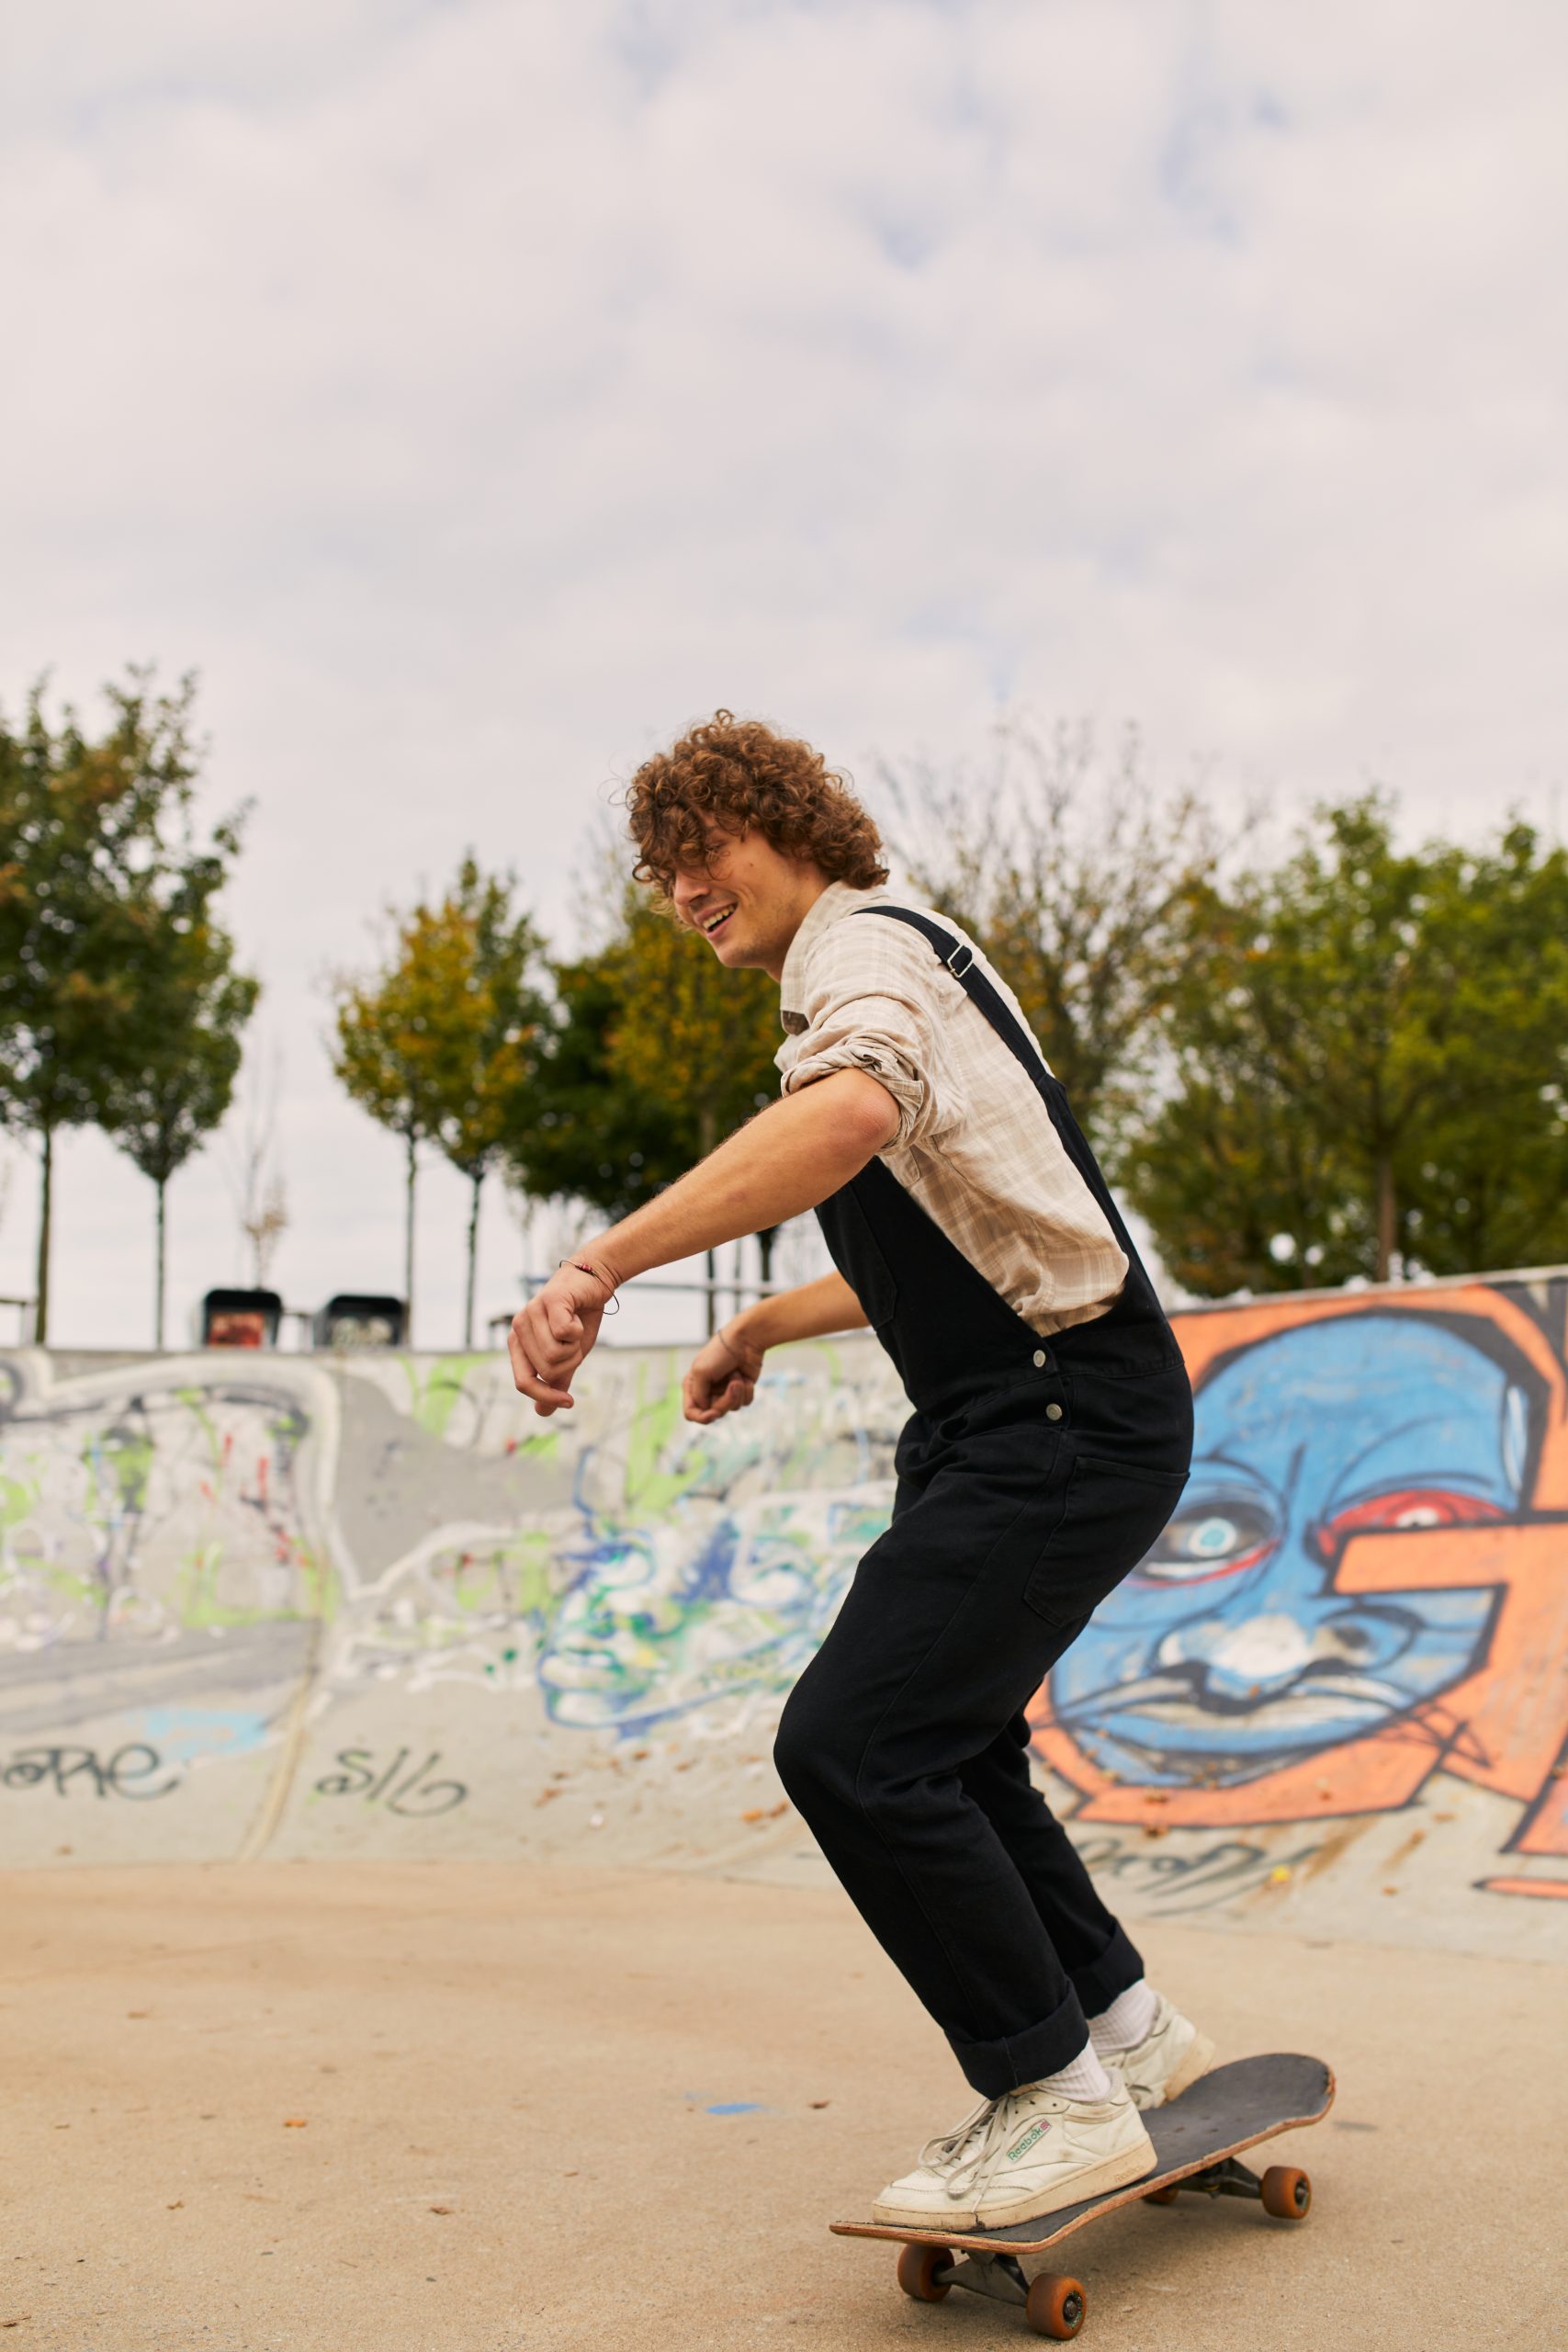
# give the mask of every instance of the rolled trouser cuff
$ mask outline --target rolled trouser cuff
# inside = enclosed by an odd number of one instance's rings
[[[1080,2055],[1089,2039],[1085,2010],[1076,1992],[1071,1991],[1053,2015],[1024,2030],[989,2041],[966,2041],[949,2032],[949,2041],[968,2081],[982,2097],[995,2098],[1060,2070]]]
[[[1071,1971],[1071,1989],[1055,2012],[1025,2030],[987,2041],[968,2041],[950,2032],[949,2041],[968,2081],[984,2097],[996,2098],[1063,2069],[1081,2054],[1089,2039],[1088,2018],[1100,2013],[1145,1975],[1143,1960],[1119,1923],[1094,1962]]]
[[[1141,1956],[1118,1923],[1101,1953],[1089,1964],[1076,1966],[1068,1973],[1086,2018],[1100,2015],[1118,1996],[1144,1978],[1145,1967]]]

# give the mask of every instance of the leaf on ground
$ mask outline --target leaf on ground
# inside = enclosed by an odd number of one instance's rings
[[[301,2117],[284,2118],[284,2128],[306,2128],[308,2119]]]

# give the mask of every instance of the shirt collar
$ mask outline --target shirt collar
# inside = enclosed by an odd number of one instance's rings
[[[804,1008],[807,992],[807,966],[812,947],[829,927],[858,907],[872,904],[888,896],[885,887],[858,888],[842,881],[833,881],[822,891],[806,914],[788,949],[780,979],[780,1012],[782,1026],[791,1034],[800,1034],[808,1024]]]

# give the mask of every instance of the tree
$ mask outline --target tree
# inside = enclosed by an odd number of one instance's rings
[[[167,965],[172,930],[211,899],[238,844],[238,820],[217,825],[205,850],[196,842],[193,806],[200,756],[190,731],[196,683],[188,676],[169,695],[155,693],[152,671],[131,669],[128,682],[107,689],[112,718],[102,737],[88,736],[68,707],[57,729],[44,714],[41,687],[30,695],[21,727],[14,731],[0,718],[0,1100],[7,1122],[36,1136],[41,1163],[35,1332],[48,1340],[55,1139],[64,1127],[114,1122],[116,1102],[149,1064],[160,991],[155,975]]]
[[[776,985],[760,971],[729,971],[696,933],[677,923],[637,893],[627,896],[623,933],[611,951],[620,1001],[607,1037],[609,1069],[644,1095],[655,1095],[668,1105],[689,1148],[685,1164],[702,1158],[778,1092],[778,1074],[774,1057],[781,1038]],[[706,1252],[706,1320],[710,1336],[716,1321],[715,1252]],[[769,1275],[773,1234],[759,1235],[765,1281]]]
[[[471,857],[465,859],[453,889],[435,906],[421,902],[405,915],[389,914],[395,936],[382,968],[362,980],[338,979],[334,1069],[355,1102],[404,1139],[407,1153],[405,1287],[412,1326],[417,1151],[422,1141],[434,1141],[471,1182],[466,1329],[471,1346],[479,1200],[484,1178],[529,1116],[526,1091],[538,1053],[547,1007],[530,975],[543,945],[526,916],[512,911],[513,879],[483,876]]]
[[[473,1346],[479,1218],[484,1180],[535,1108],[528,1100],[546,1028],[547,1001],[534,976],[544,944],[526,914],[513,910],[513,876],[484,876],[471,855],[464,860],[456,884],[423,935],[423,951],[446,973],[435,1019],[435,1073],[440,1108],[435,1135],[443,1151],[470,1183],[464,1346]]]
[[[410,917],[388,916],[395,928],[392,948],[383,966],[360,980],[340,975],[334,981],[336,1048],[332,1060],[334,1072],[353,1100],[380,1124],[400,1137],[405,1149],[405,1232],[403,1280],[406,1340],[412,1344],[416,1189],[419,1146],[437,1134],[442,1109],[432,1017],[434,1006],[423,947],[429,910],[417,908]]]
[[[273,1261],[289,1223],[287,1188],[279,1159],[278,1114],[282,1078],[282,1056],[276,1045],[263,1060],[254,1057],[245,1069],[237,1121],[230,1140],[228,1179],[241,1235],[250,1252],[250,1280],[253,1289],[268,1288]]]
[[[119,1147],[154,1186],[156,1196],[154,1346],[164,1345],[166,1250],[166,1191],[171,1179],[222,1121],[230,1106],[242,1053],[241,1034],[261,993],[255,978],[233,970],[234,944],[206,911],[216,881],[205,873],[151,934],[148,965],[139,976],[138,1024],[144,1037],[141,1056],[107,1089],[104,1123]]]
[[[1562,1148],[1568,1025],[1568,858],[1517,822],[1483,852],[1441,843],[1407,853],[1393,846],[1393,804],[1375,792],[1323,808],[1277,867],[1243,876],[1229,890],[1203,882],[1189,892],[1185,959],[1162,1024],[1166,1086],[1121,1136],[1119,1175],[1132,1201],[1149,1219],[1172,1273],[1199,1293],[1292,1287],[1302,1280],[1387,1279],[1402,1266],[1438,1272],[1470,1271],[1533,1235],[1537,1259],[1568,1244]]]
[[[613,935],[595,954],[554,967],[556,1005],[532,1097],[536,1111],[507,1151],[514,1183],[530,1199],[574,1198],[617,1220],[681,1175],[778,1091],[773,1055],[780,1039],[776,989],[761,973],[726,971],[703,941],[660,912],[637,892],[620,898]],[[769,1279],[773,1234],[759,1234],[765,1280]],[[708,1320],[714,1321],[713,1256],[709,1252]]]
[[[1464,855],[1444,870],[1433,893],[1428,921],[1449,944],[1447,966],[1435,976],[1450,1058],[1450,1081],[1438,1096],[1398,1170],[1402,1247],[1435,1272],[1560,1262],[1568,1253],[1568,851],[1544,851],[1533,828],[1514,820],[1490,851]]]
[[[504,1154],[511,1181],[526,1201],[578,1200],[617,1222],[685,1170],[693,1159],[688,1110],[639,1089],[611,1063],[611,1040],[623,1009],[622,966],[614,950],[603,950],[587,957],[553,965],[554,1001],[534,1089],[535,1115],[517,1128]]]
[[[943,775],[923,766],[884,767],[884,779],[901,815],[897,852],[929,903],[967,930],[1007,980],[1086,1128],[1106,1136],[1131,1091],[1142,1050],[1170,995],[1186,950],[1186,910],[1191,891],[1217,872],[1221,851],[1219,831],[1198,791],[1189,788],[1161,798],[1145,777],[1140,737],[1130,728],[1106,756],[1089,724],[1060,725],[1046,737],[1016,718],[1000,725],[987,765]]]

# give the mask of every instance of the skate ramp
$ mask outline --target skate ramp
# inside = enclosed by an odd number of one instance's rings
[[[770,1741],[784,1695],[824,1634],[858,1557],[888,1518],[902,1397],[881,1351],[861,1338],[778,1351],[750,1412],[700,1431],[681,1421],[677,1352],[601,1350],[573,1413],[543,1424],[519,1406],[503,1357],[7,1354],[0,1358],[0,1863],[324,1858],[583,1860],[819,1883],[824,1868],[772,1772]],[[1214,1307],[1178,1321],[1198,1398],[1198,1455],[1184,1506],[1155,1553],[1109,1601],[1033,1702],[1040,1779],[1124,1915],[1544,1956],[1568,1951],[1568,1274],[1554,1272]]]

